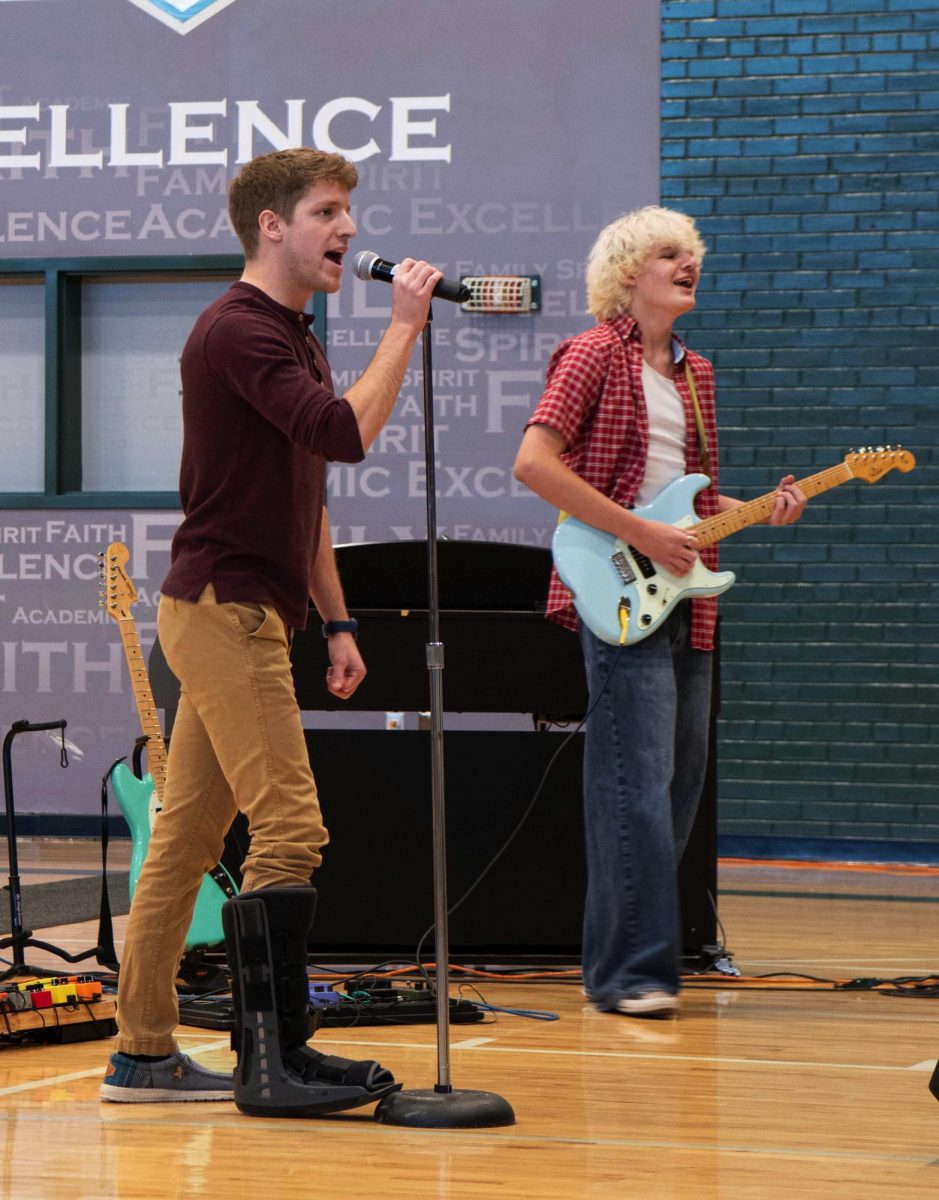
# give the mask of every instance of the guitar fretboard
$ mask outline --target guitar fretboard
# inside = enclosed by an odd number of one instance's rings
[[[776,500],[776,492],[771,492],[736,507],[704,519],[693,528],[699,545],[711,545],[748,526],[765,520],[772,514]],[[797,485],[809,499],[853,478],[853,474],[847,463],[841,463],[799,481]]]
[[[166,775],[166,749],[157,709],[152,693],[145,661],[133,617],[117,618],[142,731],[147,737],[147,766],[153,781],[157,801],[162,805]]]

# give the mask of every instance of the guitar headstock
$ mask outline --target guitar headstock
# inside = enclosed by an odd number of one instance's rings
[[[892,469],[896,468],[906,473],[915,467],[915,456],[901,447],[885,446],[887,447],[870,447],[853,451],[846,455],[844,461],[850,470],[853,476],[862,478],[870,483],[875,482]]]
[[[99,590],[99,603],[111,617],[118,621],[130,617],[130,609],[138,598],[138,594],[125,568],[129,558],[128,548],[122,543],[116,542],[110,544],[105,552],[98,555]]]

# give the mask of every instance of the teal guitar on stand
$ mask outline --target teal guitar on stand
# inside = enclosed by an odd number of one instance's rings
[[[654,632],[681,599],[714,595],[727,590],[736,581],[733,572],[711,572],[698,558],[688,575],[676,576],[616,537],[566,515],[553,534],[552,551],[557,573],[570,592],[579,617],[598,638],[613,645],[630,645]],[[771,516],[776,501],[774,492],[702,520],[694,513],[694,498],[710,481],[701,473],[683,476],[664,488],[650,505],[633,509],[635,516],[693,530],[699,546],[713,545],[730,534]],[[848,453],[842,463],[801,480],[797,486],[810,498],[857,476],[873,484],[894,467],[905,473],[915,466],[914,456],[901,448],[881,447]]]
[[[138,597],[126,569],[130,551],[121,543],[111,543],[99,560],[102,606],[118,622],[142,730],[146,738],[148,773],[140,779],[123,763],[116,764],[111,774],[112,787],[120,810],[130,829],[132,848],[129,876],[129,891],[132,899],[149,846],[152,830],[161,810],[166,777],[167,756],[165,743],[150,685],[145,662],[131,610]],[[185,944],[187,950],[214,946],[223,942],[221,910],[223,904],[239,891],[229,872],[219,863],[203,877]]]

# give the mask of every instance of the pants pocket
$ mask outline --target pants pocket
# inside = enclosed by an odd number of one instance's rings
[[[252,637],[284,638],[283,624],[274,609],[269,605],[251,602],[229,602],[225,606],[240,631]]]

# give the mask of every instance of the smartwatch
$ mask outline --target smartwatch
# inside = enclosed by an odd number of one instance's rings
[[[353,618],[342,620],[334,620],[325,622],[322,626],[322,631],[323,637],[327,639],[336,634],[343,633],[350,633],[355,637],[357,636],[358,622]]]

